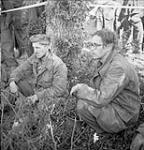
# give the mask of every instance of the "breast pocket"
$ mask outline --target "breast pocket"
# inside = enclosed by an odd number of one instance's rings
[[[46,71],[38,77],[38,85],[39,85],[44,88],[48,88],[48,87],[52,86],[53,78],[53,76],[52,71],[48,70]]]

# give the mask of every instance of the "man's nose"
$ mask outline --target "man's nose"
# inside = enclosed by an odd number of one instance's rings
[[[34,49],[35,53],[38,53],[39,49],[37,48]]]

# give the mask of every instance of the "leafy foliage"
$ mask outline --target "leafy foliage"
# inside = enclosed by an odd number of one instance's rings
[[[57,55],[61,57],[64,61],[65,62],[67,57],[68,60],[66,61],[69,62],[69,57],[74,58],[80,50],[81,49],[84,36],[83,31],[83,22],[86,16],[86,7],[85,3],[80,0],[69,0],[71,1],[63,0],[56,0],[54,1],[48,1],[48,5],[46,7],[46,23],[47,27],[46,31],[47,35],[48,35],[53,36],[53,40],[54,42],[53,46],[55,51],[56,51]],[[51,30],[53,31],[51,35]]]

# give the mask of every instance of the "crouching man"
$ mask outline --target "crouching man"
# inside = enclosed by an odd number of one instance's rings
[[[93,77],[91,80],[91,86],[85,85],[87,84],[80,83],[72,87],[70,94],[77,97],[77,112],[81,119],[83,120],[94,129],[95,129],[97,133],[101,133],[105,132],[112,133],[116,133],[122,130],[127,128],[128,125],[137,121],[139,114],[140,105],[139,90],[139,83],[137,74],[134,68],[123,56],[118,53],[117,41],[117,37],[114,32],[110,31],[106,29],[103,29],[93,34],[91,39],[87,41],[89,46],[89,53],[93,54],[93,62],[97,60],[97,67],[96,65],[93,73]]]
[[[61,59],[54,54],[51,49],[51,43],[50,38],[43,34],[39,34],[41,35],[35,35],[31,37],[31,40],[33,44],[34,50],[35,51],[33,55],[27,59],[24,63],[19,66],[11,73],[9,87],[10,85],[10,91],[13,93],[19,92],[23,94],[28,99],[31,104],[33,104],[38,101],[40,102],[43,101],[46,105],[49,100],[55,100],[59,97],[65,96],[67,93],[67,68],[66,66]]]

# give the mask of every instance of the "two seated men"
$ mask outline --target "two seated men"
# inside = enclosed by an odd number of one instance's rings
[[[105,29],[95,32],[89,42],[88,53],[91,53],[93,61],[96,65],[92,65],[96,68],[91,72],[94,75],[90,82],[91,87],[84,83],[80,83],[71,88],[70,95],[77,97],[77,113],[81,119],[94,129],[95,129],[96,133],[101,133],[105,132],[112,133],[116,133],[123,130],[127,128],[129,124],[136,122],[138,119],[141,101],[139,95],[139,83],[137,74],[133,66],[119,53],[117,43],[117,37],[114,32]],[[45,37],[41,41],[40,37],[32,39],[35,52],[26,62],[18,67],[12,72],[10,80],[10,88],[12,93],[18,92],[18,88],[25,96],[28,96],[30,101],[34,103],[37,101],[41,102],[43,100],[47,103],[48,99],[55,99],[60,96],[66,93],[67,89],[67,69],[65,65],[60,58],[59,58],[51,51],[50,44],[44,41]],[[31,75],[35,80],[31,85],[25,81],[26,76],[28,76]]]

